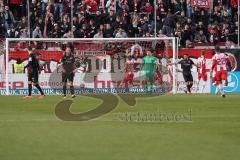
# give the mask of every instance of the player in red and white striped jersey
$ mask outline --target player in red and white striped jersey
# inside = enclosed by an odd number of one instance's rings
[[[162,74],[161,73],[161,69],[162,65],[161,62],[157,61],[156,66],[156,71],[154,75],[155,81],[156,83],[157,81],[157,84],[161,86],[163,83]]]
[[[216,72],[216,68],[212,70],[211,73],[212,85],[214,85],[216,87],[215,94],[218,94],[219,90],[219,89],[217,85],[216,74],[217,70]],[[212,60],[212,62],[213,62],[213,61]]]
[[[197,92],[199,89],[199,84],[201,80],[203,80],[203,84],[201,89],[201,93],[203,93],[204,90],[206,85],[207,78],[207,74],[206,63],[205,53],[203,50],[201,53],[201,56],[198,58],[197,63],[198,80],[197,83]]]
[[[133,82],[134,74],[135,64],[136,62],[134,58],[133,59],[131,55],[129,56],[128,57],[128,58],[126,62],[125,67],[123,79],[120,85],[120,87],[123,87],[123,84],[125,84],[125,87],[129,87],[129,85],[130,83],[133,87]]]
[[[198,58],[197,63],[198,80],[197,85],[197,90],[199,90],[199,84],[201,80],[203,80],[203,84],[201,90],[201,92],[202,94],[206,86],[207,78],[207,73],[206,62],[205,53],[203,50],[201,53],[201,56]]]
[[[216,71],[216,85],[220,90],[222,97],[226,97],[225,96],[223,89],[223,85],[225,84],[227,77],[227,64],[229,60],[228,61],[228,56],[224,53],[220,53],[220,48],[221,47],[217,46],[215,48],[216,53],[212,58],[212,65],[211,69]]]

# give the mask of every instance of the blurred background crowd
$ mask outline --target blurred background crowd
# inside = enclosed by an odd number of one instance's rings
[[[58,38],[62,37],[67,38],[71,37],[78,38],[106,38],[115,37],[119,38],[132,37],[154,37],[175,36],[180,38],[180,43],[181,47],[192,47],[196,44],[203,43],[209,44],[224,43],[232,47],[238,43],[238,7],[237,0],[201,0],[211,3],[210,7],[204,7],[194,6],[192,0],[31,0],[27,1],[23,0],[0,0],[0,35],[13,38],[25,38],[29,37],[38,38]]]

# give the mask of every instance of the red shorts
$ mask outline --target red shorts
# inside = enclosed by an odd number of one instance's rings
[[[124,77],[124,81],[123,79],[124,83],[129,83],[127,82],[132,83],[133,81],[134,73],[132,72],[129,72],[125,73]]]
[[[219,71],[217,71],[216,75],[216,79],[217,81],[226,80],[227,78],[227,71],[223,70]]]
[[[213,76],[212,79],[212,83],[215,83],[216,81],[216,76]]]
[[[160,72],[158,71],[156,71],[155,76],[155,80],[156,80],[160,82],[162,82],[162,76]]]
[[[205,73],[198,73],[198,80],[201,80],[202,78],[203,81],[207,81],[207,74]]]

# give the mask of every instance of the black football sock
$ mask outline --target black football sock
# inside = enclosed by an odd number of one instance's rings
[[[193,83],[191,83],[189,84],[190,88],[191,89],[193,85]]]
[[[190,92],[190,87],[188,83],[187,86],[187,91]]]
[[[40,86],[38,85],[40,84],[36,84],[35,87],[40,91],[41,95],[45,95],[44,94]]]
[[[193,83],[189,83],[187,89],[188,87],[188,92],[191,93],[191,89],[193,85]]]
[[[187,82],[187,90],[190,94],[191,91],[190,90],[190,84],[191,83]]]
[[[70,86],[70,89],[71,95],[74,95],[74,87],[72,86]]]
[[[28,96],[31,96],[32,92],[32,84],[28,84]]]
[[[65,85],[63,85],[63,95],[66,96],[66,90],[67,86]]]

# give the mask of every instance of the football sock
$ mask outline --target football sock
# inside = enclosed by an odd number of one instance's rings
[[[32,84],[28,84],[28,96],[31,96],[32,92]]]
[[[219,85],[216,85],[215,95],[216,94],[218,94],[219,90]]]
[[[223,85],[221,84],[219,84],[219,88],[222,95],[224,94],[223,87]]]
[[[63,85],[63,94],[66,95],[66,90],[67,86],[65,85]]]
[[[38,85],[40,84],[36,84],[35,87],[40,91],[41,95],[45,95],[44,94],[40,86]]]
[[[191,93],[191,89],[193,85],[194,84],[190,83],[187,85],[188,92]]]
[[[200,90],[199,89],[199,86],[200,80],[197,81],[197,86],[196,91]]]
[[[205,88],[206,84],[206,83],[207,82],[203,81],[202,90],[201,88],[201,92],[202,94]]]
[[[70,86],[70,89],[71,95],[74,95],[74,87],[72,86]]]
[[[187,87],[187,91],[190,92],[190,85],[188,83]]]

